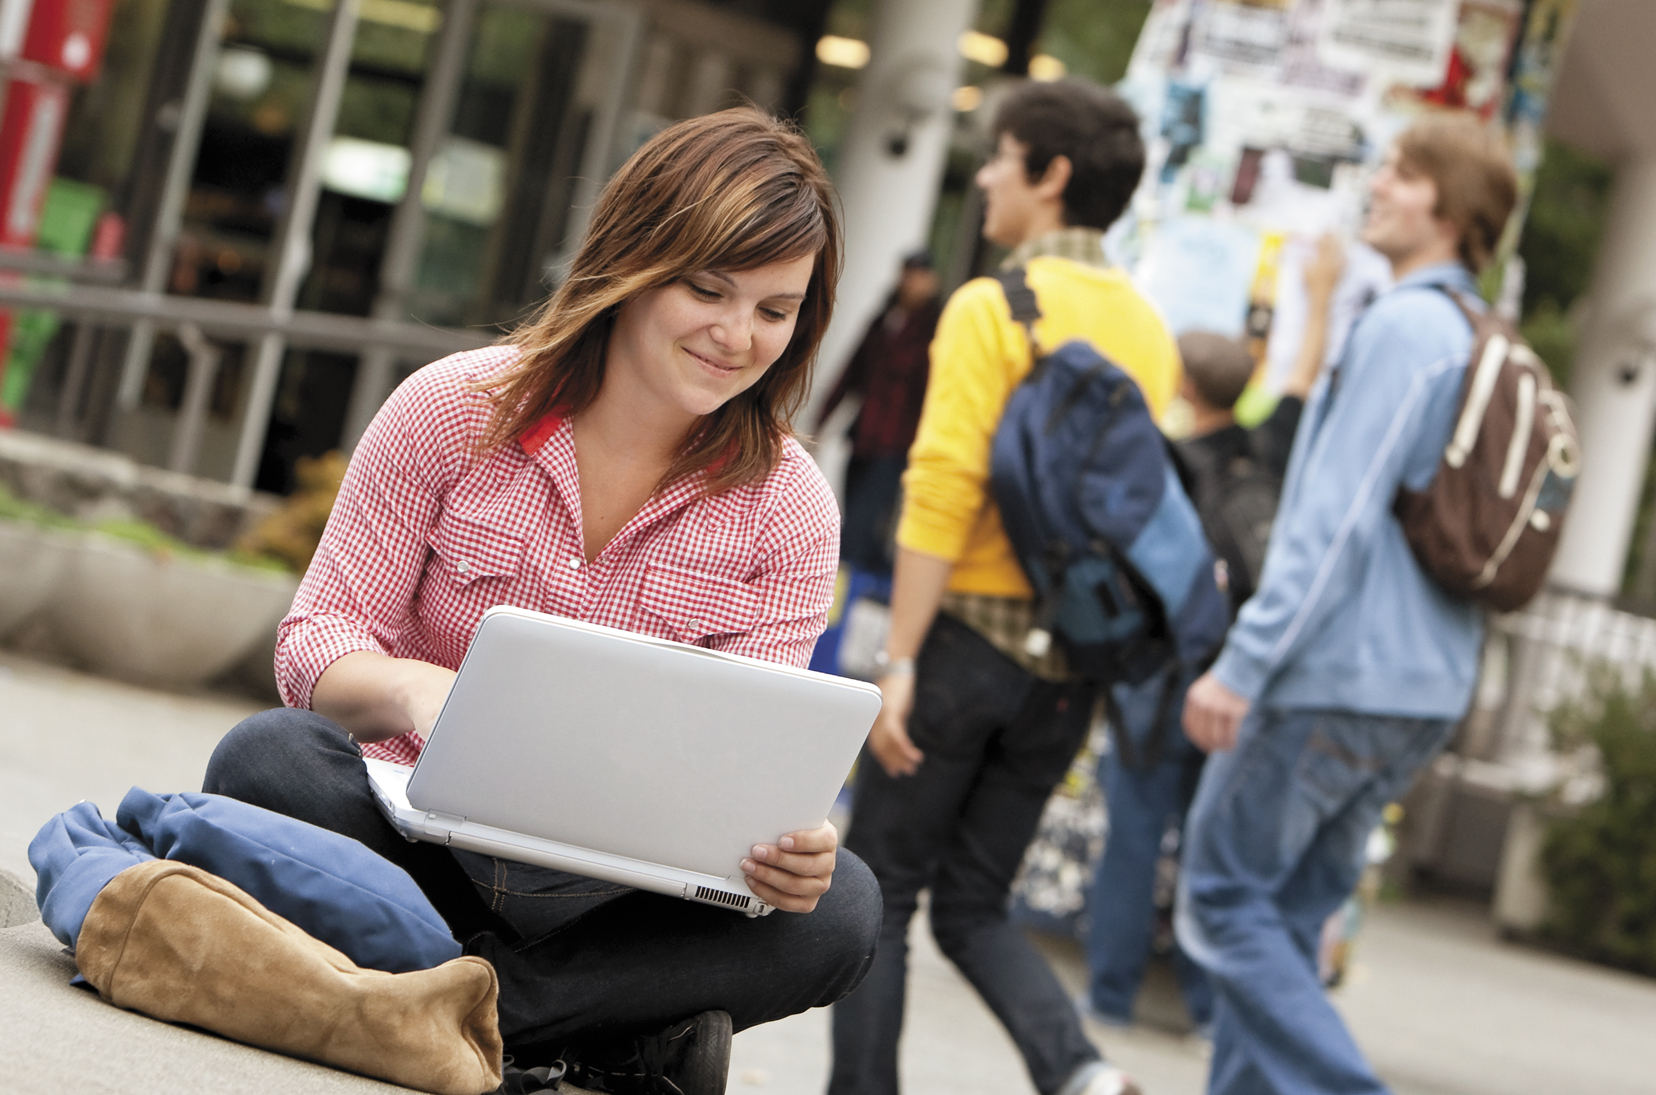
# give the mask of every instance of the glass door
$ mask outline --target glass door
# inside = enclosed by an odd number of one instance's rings
[[[479,6],[448,130],[434,151],[421,192],[426,224],[407,305],[414,318],[443,326],[512,324],[549,293],[584,231],[586,214],[613,165],[616,132],[641,22],[635,11],[624,6],[551,0],[494,0]]]

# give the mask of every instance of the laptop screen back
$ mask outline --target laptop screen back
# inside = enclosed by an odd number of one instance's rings
[[[879,692],[869,685],[516,609],[496,608],[486,614],[407,789],[411,805],[536,837],[721,877],[733,875],[753,845],[822,823],[880,707]]]

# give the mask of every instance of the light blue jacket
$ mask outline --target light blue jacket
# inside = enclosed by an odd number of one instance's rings
[[[1315,386],[1298,429],[1258,591],[1242,608],[1213,671],[1228,688],[1257,703],[1273,707],[1331,709],[1422,718],[1459,718],[1467,708],[1477,672],[1483,625],[1480,609],[1444,594],[1417,566],[1391,508],[1400,483],[1418,491],[1432,479],[1452,430],[1471,342],[1471,328],[1449,297],[1430,286],[1448,283],[1475,295],[1472,278],[1459,264],[1416,270],[1378,298],[1356,323],[1339,362]]]

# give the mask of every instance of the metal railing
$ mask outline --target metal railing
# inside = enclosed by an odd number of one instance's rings
[[[200,143],[231,0],[204,0],[153,214],[142,253],[133,257],[131,270],[36,255],[0,258],[0,268],[63,276],[80,284],[68,289],[36,286],[0,286],[0,307],[47,308],[80,322],[69,355],[56,426],[61,435],[70,427],[87,383],[97,325],[129,328],[115,401],[116,411],[132,411],[140,400],[157,329],[177,330],[191,357],[184,406],[169,458],[175,470],[192,470],[218,356],[207,338],[249,343],[251,364],[230,480],[249,488],[256,475],[286,348],[341,350],[360,356],[347,413],[341,444],[351,446],[391,387],[396,357],[428,359],[489,342],[492,336],[401,322],[421,250],[425,216],[422,198],[425,170],[449,130],[463,85],[473,26],[482,0],[439,0],[442,26],[416,108],[408,183],[395,208],[379,271],[380,290],[369,319],[296,310],[297,291],[309,267],[323,153],[334,132],[363,0],[341,0],[328,6],[327,24],[313,60],[308,111],[295,131],[294,150],[284,187],[286,206],[276,228],[258,306],[168,295],[166,290],[183,224],[183,212]],[[609,25],[616,33],[616,60],[604,75],[601,101],[576,176],[568,238],[578,240],[622,134],[625,94],[643,41],[644,13],[636,4],[591,0],[500,0],[505,3]]]
[[[1533,773],[1536,781],[1544,779],[1553,750],[1548,718],[1563,705],[1587,698],[1598,674],[1608,670],[1619,673],[1629,687],[1636,687],[1645,672],[1656,671],[1656,620],[1617,609],[1604,598],[1552,587],[1519,612],[1492,617],[1481,692],[1485,698],[1499,697],[1487,759]]]
[[[83,396],[90,372],[91,334],[100,326],[176,331],[190,358],[184,397],[169,453],[169,469],[193,474],[213,386],[222,354],[210,339],[257,344],[271,340],[296,348],[413,358],[425,361],[490,343],[495,334],[428,326],[413,323],[309,311],[283,311],[264,306],[85,284],[38,282],[9,285],[0,280],[0,308],[49,310],[78,322],[57,407],[57,431],[64,435]],[[238,452],[250,446],[253,435],[262,443],[267,409],[250,398],[243,409]],[[72,273],[72,267],[64,264],[53,273]],[[251,486],[250,478],[237,476],[238,485]],[[389,392],[375,392],[376,403]]]

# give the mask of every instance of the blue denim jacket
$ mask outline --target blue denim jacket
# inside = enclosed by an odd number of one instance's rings
[[[1299,425],[1259,589],[1240,612],[1213,671],[1228,688],[1260,704],[1288,708],[1319,708],[1424,718],[1459,718],[1471,700],[1482,637],[1482,614],[1473,604],[1446,596],[1417,566],[1391,508],[1400,484],[1418,491],[1432,479],[1452,429],[1471,341],[1471,328],[1449,297],[1431,286],[1448,284],[1476,295],[1470,274],[1461,266],[1447,263],[1415,271],[1379,297],[1356,323],[1339,362],[1316,384]]]

